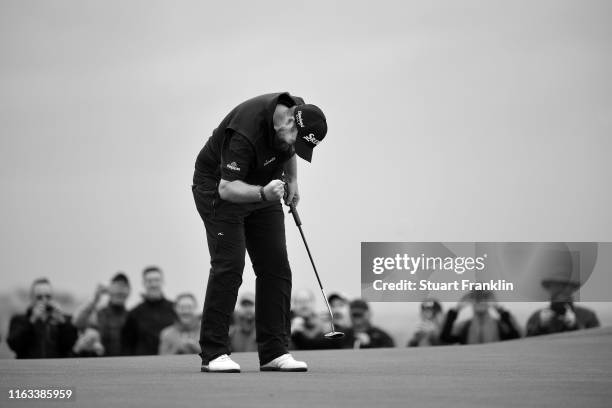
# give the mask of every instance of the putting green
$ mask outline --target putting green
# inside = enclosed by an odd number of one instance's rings
[[[52,386],[74,387],[76,402],[62,404],[72,407],[242,407],[380,407],[384,406],[413,407],[555,407],[607,407],[612,399],[612,327],[586,331],[477,346],[453,346],[413,349],[342,350],[295,352],[295,357],[308,361],[310,371],[306,373],[260,373],[255,353],[237,353],[232,356],[242,365],[243,372],[239,374],[212,374],[199,372],[199,358],[195,356],[171,356],[44,360],[0,360],[1,406],[59,406],[55,403],[7,400],[8,388],[36,388]]]

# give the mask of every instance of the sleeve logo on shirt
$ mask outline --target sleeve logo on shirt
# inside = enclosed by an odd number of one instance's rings
[[[240,171],[240,166],[239,168],[237,164],[235,161],[226,165],[227,168],[231,170],[238,171]]]
[[[304,140],[313,144],[316,146],[320,141],[317,139],[315,137],[313,133],[311,133],[306,136],[303,136],[303,138]]]

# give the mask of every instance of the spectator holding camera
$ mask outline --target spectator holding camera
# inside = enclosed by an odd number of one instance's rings
[[[76,315],[74,323],[78,330],[84,331],[89,328],[96,328],[105,356],[116,356],[121,355],[121,332],[126,320],[127,315],[126,302],[130,292],[130,285],[127,277],[124,273],[119,272],[112,278],[110,283],[107,287],[101,284],[97,286],[92,300]],[[96,309],[103,295],[108,295],[108,301],[106,305],[100,309]],[[96,347],[95,353],[99,353],[100,348]],[[85,338],[90,338],[91,334]]]
[[[371,312],[368,303],[362,299],[355,299],[349,303],[350,317],[352,327],[347,330],[345,338],[342,339],[344,348],[353,348],[357,349],[366,348],[373,348],[394,347],[394,341],[388,333],[372,324],[371,319]]]
[[[337,348],[335,342],[331,342],[324,337],[324,333],[321,326],[322,322],[315,310],[315,297],[311,290],[301,289],[294,292],[292,299],[290,336],[292,349],[305,350],[332,348]]]
[[[578,279],[571,279],[571,273],[562,267],[558,267],[561,268],[542,280],[542,285],[549,294],[550,298],[550,304],[546,307],[537,311],[528,319],[526,336],[532,336],[599,327],[600,324],[596,314],[592,311],[586,308],[575,305],[573,301],[573,294],[580,286]]]
[[[31,303],[25,314],[13,316],[10,322],[9,331],[7,342],[10,348],[15,352],[18,359],[37,358],[57,358],[68,357],[77,338],[77,331],[71,322],[71,317],[63,312],[59,304],[54,300],[52,286],[47,278],[35,279],[31,286],[30,293]]]
[[[444,343],[477,344],[494,342],[519,338],[520,332],[513,316],[506,310],[496,303],[496,299],[493,291],[481,290],[474,290],[466,295],[456,306],[448,311],[440,338]],[[460,312],[468,306],[472,309],[473,314],[471,318],[456,324],[456,320]]]

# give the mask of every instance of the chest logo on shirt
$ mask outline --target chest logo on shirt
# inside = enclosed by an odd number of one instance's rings
[[[276,157],[271,157],[273,158],[268,159],[264,162],[264,166],[266,166],[271,163],[275,161],[276,159]]]
[[[231,170],[238,171],[240,171],[240,166],[239,168],[237,164],[235,161],[226,165],[227,168]]]

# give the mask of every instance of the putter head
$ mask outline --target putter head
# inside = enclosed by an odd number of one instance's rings
[[[337,339],[342,338],[346,335],[344,333],[337,331],[334,331],[324,334],[324,338],[325,337],[329,339]]]

